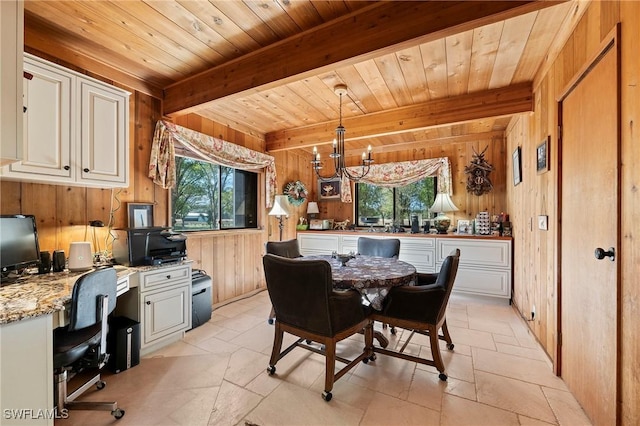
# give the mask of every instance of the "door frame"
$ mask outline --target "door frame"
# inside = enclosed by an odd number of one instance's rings
[[[621,259],[620,252],[622,232],[621,223],[622,170],[621,99],[621,26],[618,22],[615,27],[605,36],[597,51],[562,89],[557,97],[558,129],[558,174],[557,178],[558,210],[558,240],[556,257],[557,271],[557,300],[556,313],[557,321],[556,340],[557,338],[555,371],[557,376],[562,376],[562,261],[562,206],[563,198],[562,183],[563,139],[562,135],[563,113],[563,102],[605,55],[612,51],[616,56],[616,102],[618,106],[617,110],[616,119],[617,168],[616,173],[617,182],[616,195],[617,215],[616,246],[616,319],[616,346],[621,349],[622,339],[622,329],[621,325],[622,313]],[[616,423],[619,424],[621,419],[621,394],[622,390],[621,369],[621,351],[618,349],[616,356],[615,374],[616,390]]]

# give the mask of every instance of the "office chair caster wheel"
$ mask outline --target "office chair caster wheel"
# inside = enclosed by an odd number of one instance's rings
[[[454,344],[452,343],[448,345],[447,344],[447,349],[449,350],[453,350],[454,348]]]
[[[390,331],[392,335],[396,335],[397,333],[397,332],[396,328],[392,326],[390,329]]]
[[[268,324],[272,325],[274,324],[274,320],[273,318],[269,318],[268,320]]]
[[[276,371],[276,367],[274,366],[269,366],[267,369],[268,374],[270,375],[274,375]]]
[[[106,382],[102,380],[101,380],[96,383],[96,387],[98,390],[102,390],[106,385]]]
[[[323,391],[322,396],[323,399],[327,402],[329,402],[332,398],[332,394],[331,392]]]
[[[307,343],[308,345],[312,343],[312,340],[307,339],[306,341],[306,345]]]
[[[446,374],[442,373],[439,374],[439,379],[442,381],[447,381],[448,376]]]
[[[375,361],[377,358],[378,357],[374,354],[372,354],[368,359],[371,361]]]
[[[125,415],[125,411],[119,408],[111,412],[115,419],[120,419]]]

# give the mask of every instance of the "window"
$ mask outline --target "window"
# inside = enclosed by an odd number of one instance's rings
[[[392,225],[403,226],[411,226],[411,216],[417,215],[419,223],[431,217],[428,210],[434,201],[437,187],[435,177],[430,177],[402,187],[390,188],[362,183],[356,183],[355,212],[358,226],[388,226]]]
[[[176,185],[171,192],[171,199],[172,225],[175,230],[186,231],[195,231],[246,228],[257,228],[257,173],[235,169],[207,162],[185,157],[176,156]]]

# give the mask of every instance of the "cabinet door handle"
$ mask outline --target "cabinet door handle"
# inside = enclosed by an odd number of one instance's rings
[[[66,165],[63,167],[65,171],[66,169],[67,171],[70,170],[70,166]]]
[[[86,168],[85,168],[82,170],[86,173],[89,173],[90,171],[90,169]]]
[[[150,301],[146,301],[146,304],[149,305],[152,303]]]

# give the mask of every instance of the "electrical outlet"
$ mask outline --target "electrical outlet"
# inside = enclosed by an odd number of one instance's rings
[[[535,303],[532,307],[531,316],[531,320],[534,320],[535,318],[536,310]]]

